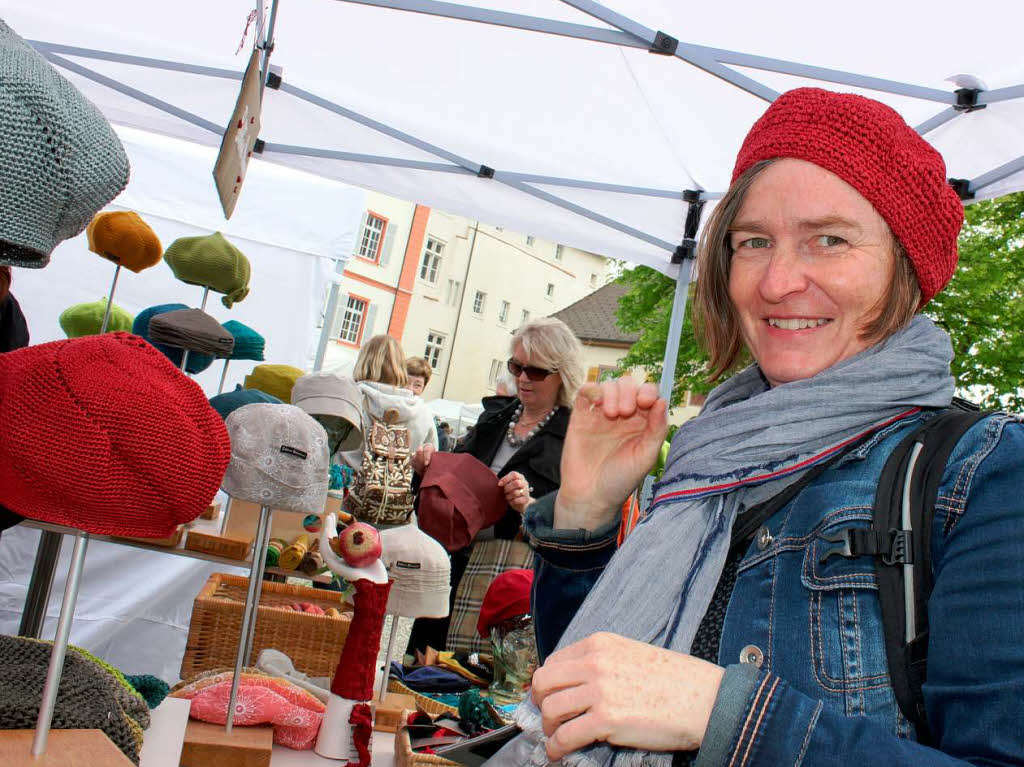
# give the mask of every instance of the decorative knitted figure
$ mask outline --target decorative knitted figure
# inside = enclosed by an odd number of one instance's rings
[[[325,516],[320,533],[320,552],[327,567],[336,575],[355,585],[353,617],[333,679],[326,713],[315,748],[318,754],[327,758],[352,760],[348,764],[366,767],[369,763],[369,734],[372,729],[372,712],[367,702],[372,701],[376,658],[378,653],[390,586],[385,566],[379,558],[364,567],[356,568],[349,565],[331,550],[328,531],[336,531],[336,516],[332,513]],[[354,714],[357,708],[367,714]]]

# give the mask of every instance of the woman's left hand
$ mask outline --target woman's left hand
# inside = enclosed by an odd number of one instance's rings
[[[498,485],[504,490],[507,504],[521,515],[529,505],[535,500],[532,496],[532,489],[526,479],[521,473],[513,471],[499,479]]]
[[[693,657],[608,633],[598,633],[553,653],[533,675],[532,695],[541,712],[549,759],[556,761],[566,754],[596,742],[655,751],[684,751],[697,749],[701,745],[724,672],[724,668]]]

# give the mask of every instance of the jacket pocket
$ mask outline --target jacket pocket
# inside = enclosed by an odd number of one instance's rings
[[[866,556],[851,558],[829,553],[837,544],[820,537],[848,527],[869,528],[871,523],[870,510],[859,509],[832,516],[815,531],[806,548],[802,565],[801,582],[808,596],[808,623],[812,665],[815,679],[828,698],[836,702],[841,701],[847,716],[865,715],[881,719],[901,735],[908,730],[899,713],[889,679],[874,559]]]

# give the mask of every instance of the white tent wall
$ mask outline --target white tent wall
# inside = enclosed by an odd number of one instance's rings
[[[234,217],[226,222],[221,215],[211,175],[214,150],[129,129],[118,129],[130,157],[132,172],[130,184],[108,209],[134,209],[154,229],[165,248],[177,237],[203,235],[219,229],[247,256],[253,268],[249,296],[229,309],[222,305],[219,294],[210,291],[206,311],[222,322],[233,318],[254,328],[266,338],[266,361],[310,368],[315,353],[318,321],[333,263],[331,258],[352,252],[366,194],[358,189],[262,162],[252,164]],[[58,246],[47,269],[16,271],[13,289],[27,317],[33,344],[64,338],[57,316],[69,306],[107,295],[115,267],[89,250],[85,233]],[[121,269],[114,301],[133,315],[152,305],[176,302],[199,307],[204,289],[178,281],[165,262],[137,274]],[[194,377],[209,395],[216,394],[224,362],[216,361],[206,371]],[[225,390],[232,388],[258,363],[238,359],[229,364]]]
[[[938,125],[926,135],[946,157],[949,176],[976,181],[1006,176],[977,192],[980,198],[1024,187],[1024,69],[1016,36],[1023,12],[1015,0],[995,0],[974,14],[948,0],[926,6],[866,0],[855,7],[798,0],[699,4],[660,0],[608,0],[607,7],[585,0],[480,0],[461,5],[418,0],[281,0],[271,62],[284,68],[284,87],[266,91],[262,137],[267,143],[266,158],[400,197],[677,274],[669,257],[682,238],[685,188],[724,191],[741,138],[775,92],[809,83],[867,93],[897,108],[913,124]],[[182,0],[174,5],[175,19],[189,20],[178,35],[163,6],[126,0],[52,0],[44,6],[0,0],[0,12],[16,30],[39,44],[113,120],[206,143],[219,141],[217,130],[229,112],[245,55],[236,53],[252,0]],[[987,108],[969,113],[952,111],[954,85],[945,79],[960,72],[975,75],[990,89],[979,96]],[[95,54],[52,46],[71,46],[216,69],[200,75],[95,58]],[[122,84],[190,112],[186,120],[171,116],[109,87]],[[680,39],[678,56],[651,55],[645,40],[656,29]],[[482,164],[496,170],[493,180],[475,177]],[[550,30],[554,35],[501,26],[497,22]],[[487,19],[487,24],[443,17],[444,13]],[[415,8],[415,14],[373,5]]]

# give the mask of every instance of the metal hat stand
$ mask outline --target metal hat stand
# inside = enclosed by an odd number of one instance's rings
[[[80,587],[85,558],[90,536],[86,531],[76,532],[69,573],[61,606],[56,633],[43,689],[43,694],[31,749],[32,756],[40,756],[45,753],[67,650],[72,622]],[[113,298],[121,268],[117,264],[114,274],[100,331],[101,335],[106,332],[109,322]],[[59,555],[59,534],[49,534],[58,536],[54,558]],[[45,618],[45,603],[40,618],[40,624]]]

